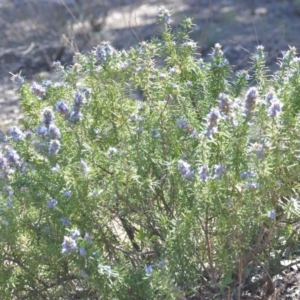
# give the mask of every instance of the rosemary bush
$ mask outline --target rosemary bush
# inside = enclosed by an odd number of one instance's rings
[[[261,45],[252,56],[252,68],[234,75],[219,43],[215,45],[208,60],[199,59],[196,43],[189,39],[188,33],[192,28],[191,20],[186,18],[175,34],[171,29],[169,12],[161,7],[158,16],[162,29],[160,38],[155,38],[127,51],[117,51],[108,43],[102,43],[87,55],[75,54],[75,65],[64,67],[58,62],[53,63],[57,80],[43,80],[30,86],[19,74],[13,75],[12,79],[20,93],[23,113],[19,127],[11,128],[7,144],[0,154],[1,188],[0,243],[1,247],[0,288],[2,299],[190,299],[209,299],[233,296],[238,299],[254,286],[263,285],[265,277],[280,273],[282,257],[292,257],[299,252],[299,212],[298,201],[300,165],[298,161],[299,152],[300,64],[295,48],[290,48],[279,62],[279,70],[271,76],[265,65],[265,54]]]

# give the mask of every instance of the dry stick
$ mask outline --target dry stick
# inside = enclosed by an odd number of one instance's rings
[[[74,15],[67,4],[66,4],[65,0],[61,0],[61,1],[63,5],[67,10],[73,19],[74,21],[79,23],[79,21]],[[83,35],[86,41],[91,48],[90,40],[87,34],[86,35],[85,31]]]

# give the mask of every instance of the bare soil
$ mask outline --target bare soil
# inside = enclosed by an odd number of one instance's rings
[[[200,53],[205,57],[211,50],[215,43],[220,43],[227,57],[235,71],[249,68],[249,57],[257,45],[264,45],[266,50],[269,54],[267,65],[273,72],[277,67],[276,62],[282,51],[286,51],[290,45],[299,48],[300,44],[299,34],[300,30],[300,0],[147,0],[20,0],[0,0],[0,7],[0,140],[4,139],[6,130],[12,125],[16,123],[20,112],[18,104],[19,98],[11,85],[9,72],[16,73],[21,71],[28,81],[32,81],[39,77],[51,77],[51,61],[59,60],[64,64],[71,64],[74,52],[88,52],[102,41],[111,41],[114,47],[121,49],[127,49],[133,45],[149,39],[157,33],[156,19],[155,15],[158,7],[163,4],[173,12],[173,25],[174,29],[185,16],[193,18],[195,29],[191,36],[198,44]],[[275,291],[268,299],[300,299],[300,275],[297,265],[287,269],[281,275],[273,279]],[[263,289],[257,289],[249,294],[246,299],[265,299]],[[200,295],[193,299],[202,299]]]

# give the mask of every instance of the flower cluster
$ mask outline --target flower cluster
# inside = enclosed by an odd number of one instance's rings
[[[54,113],[52,109],[47,107],[43,111],[41,117],[43,125],[42,126],[38,126],[36,130],[38,136],[39,136],[44,139],[48,136],[49,137],[48,142],[48,153],[51,155],[57,154],[59,152],[61,145],[59,139],[61,138],[61,134],[59,129],[54,123],[55,118]],[[36,151],[40,152],[47,144],[43,142],[34,141],[33,144],[36,150]]]
[[[11,78],[10,78],[13,83],[17,89],[20,89],[24,82],[24,78],[19,74],[10,74],[12,75]]]
[[[283,106],[283,104],[281,103],[273,92],[269,92],[266,96],[265,99],[265,103],[268,107],[268,115],[273,118],[277,117],[281,111]]]
[[[220,179],[225,172],[226,172],[226,168],[225,165],[221,164],[222,165],[215,164],[217,165],[213,165],[212,168],[214,170],[214,174],[212,175],[210,175],[210,169],[207,165],[203,165],[199,167],[198,171],[200,178],[203,182],[207,182],[209,178],[214,179]]]
[[[14,141],[18,141],[24,139],[26,135],[25,135],[21,129],[16,126],[13,126],[14,127],[10,128],[10,131],[9,132],[11,136]]]
[[[229,115],[230,111],[231,112],[233,105],[232,106],[232,101],[228,95],[221,93],[220,92],[218,101],[219,105],[219,108],[220,112],[224,115]]]
[[[271,147],[271,143],[270,142],[266,142],[262,144],[256,142],[250,145],[250,150],[256,152],[256,155],[257,159],[262,160],[264,160],[266,157],[267,152],[270,148]]]
[[[92,53],[96,56],[97,61],[101,64],[103,64],[112,56],[115,51],[113,47],[111,46],[109,42],[102,42],[100,46],[99,44],[94,50]]]
[[[0,170],[4,176],[6,176],[12,173],[13,173],[16,168],[20,167],[21,164],[20,157],[16,150],[8,148],[6,150],[6,154],[4,154],[0,152]]]
[[[164,6],[160,6],[162,7],[159,7],[157,12],[157,16],[159,23],[168,24],[172,23],[171,22],[171,15],[169,11],[170,10],[167,10]]]
[[[258,99],[258,91],[256,87],[252,87],[247,91],[246,96],[246,97],[244,105],[244,113],[247,115],[251,115],[254,111],[257,105]]]
[[[182,174],[184,178],[188,180],[193,178],[194,174],[194,172],[190,170],[190,164],[189,164],[186,162],[182,160],[179,160],[178,163],[178,170],[180,174]]]
[[[254,189],[258,188],[259,184],[255,180],[256,174],[251,170],[247,170],[249,171],[244,171],[240,174],[240,178],[243,180],[246,180],[247,185],[249,189]]]
[[[70,112],[68,106],[63,100],[59,100],[56,104],[56,111],[62,115],[67,119],[69,118]]]
[[[206,130],[205,136],[209,137],[209,138],[214,134],[218,132],[218,125],[220,118],[221,117],[220,112],[218,108],[212,108],[210,112],[207,116],[207,132]]]
[[[46,92],[46,88],[41,85],[35,82],[32,85],[31,90],[34,95],[41,99],[45,96]]]
[[[68,236],[64,236],[64,240],[62,244],[62,254],[73,253],[78,249],[77,240],[77,239],[80,235],[80,231],[78,229],[74,229],[70,231],[70,235]]]

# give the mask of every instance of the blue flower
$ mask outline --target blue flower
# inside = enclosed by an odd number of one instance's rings
[[[267,214],[270,219],[274,220],[276,216],[276,211],[275,210],[271,210],[270,212],[269,210]]]
[[[93,52],[97,59],[100,64],[101,64],[105,63],[108,58],[112,56],[115,51],[113,47],[111,46],[109,42],[102,42],[101,45],[98,45]]]
[[[199,172],[200,178],[203,182],[207,182],[207,181],[209,178],[209,169],[207,165],[204,165],[199,167]]]
[[[153,269],[152,265],[147,265],[145,268],[145,272],[147,275],[151,275],[153,271]]]
[[[62,254],[71,253],[69,252],[74,252],[77,248],[77,244],[76,239],[75,241],[72,237],[68,236],[64,236],[64,240],[62,244]]]
[[[84,248],[80,248],[79,251],[79,252],[81,256],[85,256],[86,254],[86,250]]]
[[[68,226],[70,224],[70,220],[66,218],[60,218],[60,222],[61,221],[63,226]]]
[[[73,240],[74,239],[75,239],[80,236],[80,231],[79,230],[75,228],[75,229],[70,230],[70,234]]]
[[[169,24],[171,23],[171,15],[169,11],[170,10],[167,10],[164,6],[161,6],[158,8],[157,15],[158,20],[160,23]]]
[[[69,190],[65,190],[64,193],[65,196],[69,198],[72,196],[72,192]]]
[[[25,134],[16,126],[13,126],[10,130],[10,132],[9,130],[11,136],[14,141],[18,141],[23,139],[25,138]]]
[[[181,129],[182,129],[186,128],[188,124],[186,119],[184,118],[182,118],[178,120],[177,123],[177,127]]]
[[[219,108],[221,113],[225,115],[228,115],[232,109],[232,107],[233,105],[231,100],[228,95],[221,93],[219,95]]]
[[[268,110],[268,114],[273,118],[277,117],[277,115],[281,112],[282,108],[282,103],[278,101],[273,101],[275,102],[272,102]]]
[[[258,92],[257,88],[253,87],[252,87],[247,91],[246,96],[244,112],[247,115],[251,113],[255,110],[257,104]]]
[[[49,137],[52,139],[58,139],[62,136],[61,135],[59,128],[56,125],[52,124],[49,127]]]
[[[10,78],[13,83],[17,89],[20,89],[25,80],[24,79],[20,74],[10,74],[12,75],[11,78]]]
[[[69,110],[68,106],[64,101],[60,100],[56,103],[56,111],[58,112],[66,117],[68,117],[70,113]]]
[[[255,177],[255,173],[252,171],[243,171],[240,175],[241,179],[245,179],[244,180],[246,179]]]
[[[54,199],[50,199],[47,204],[48,204],[48,207],[52,209],[55,208],[58,202],[58,201]]]
[[[214,179],[220,179],[223,173],[225,173],[226,170],[225,165],[214,165]]]
[[[38,126],[37,129],[37,134],[43,137],[45,137],[48,131],[48,129],[44,126]]]
[[[47,128],[49,128],[50,124],[52,124],[54,121],[55,117],[52,109],[50,108],[45,108],[42,113],[42,121]]]
[[[49,146],[49,154],[54,155],[52,154],[57,154],[59,152],[61,144],[60,143],[58,140],[51,140]]]
[[[31,90],[33,94],[41,99],[42,98],[45,96],[46,91],[44,87],[35,82],[33,82],[31,89]]]
[[[20,157],[16,150],[10,149],[12,150],[9,150],[6,154],[6,158],[9,165],[15,166],[19,166],[20,164]]]

